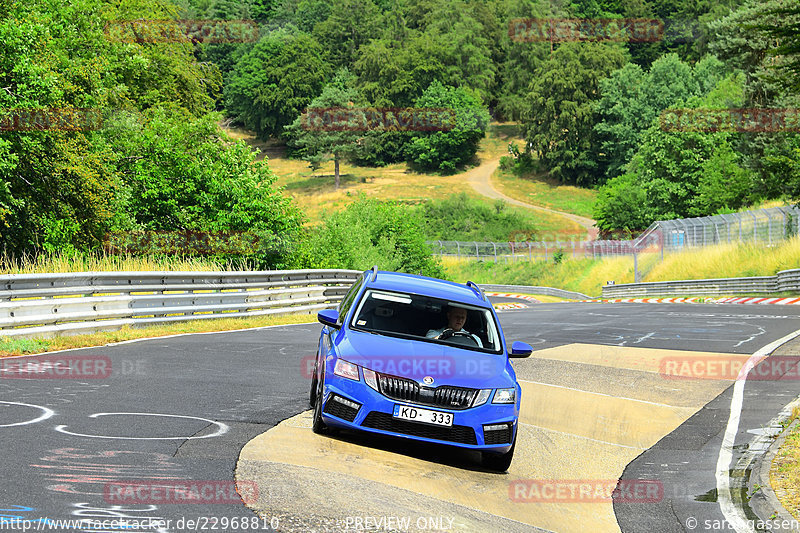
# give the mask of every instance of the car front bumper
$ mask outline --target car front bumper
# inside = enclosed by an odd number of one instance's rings
[[[327,374],[323,394],[323,422],[332,427],[368,432],[482,451],[505,453],[510,449],[517,428],[518,410],[515,404],[493,404],[488,402],[480,406],[457,410],[391,399],[366,385],[363,380],[358,381]],[[395,405],[400,405],[453,414],[453,423],[450,427],[400,419],[393,416]],[[507,430],[489,429],[483,426],[507,425]]]

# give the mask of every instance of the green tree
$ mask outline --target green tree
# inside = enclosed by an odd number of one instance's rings
[[[332,82],[323,89],[322,94],[312,101],[306,113],[297,118],[287,129],[291,145],[299,149],[305,160],[309,162],[312,168],[316,169],[325,161],[334,160],[335,190],[340,187],[340,161],[357,157],[362,148],[366,130],[359,129],[358,120],[340,126],[327,122],[323,110],[340,109],[350,109],[353,115],[361,115],[361,122],[366,124],[366,118],[363,113],[363,107],[356,107],[360,100],[358,92],[347,85],[352,79],[352,75],[346,71],[340,71]],[[320,110],[318,118],[315,114],[315,110]],[[337,129],[328,129],[334,125]],[[320,119],[320,124],[316,124],[317,119]]]
[[[226,109],[230,115],[250,129],[254,130],[261,139],[282,134],[285,126],[292,123],[320,92],[332,73],[331,68],[323,58],[323,49],[311,36],[289,29],[280,29],[267,34],[247,53],[236,64],[229,83],[225,86]]]
[[[709,56],[698,62],[694,68],[684,62],[675,54],[668,54],[653,62],[648,72],[644,72],[638,65],[627,64],[599,83],[602,95],[596,107],[601,120],[593,128],[602,140],[601,147],[607,162],[604,172],[609,178],[620,174],[639,146],[642,134],[665,109],[679,105],[692,96],[703,96],[715,88],[722,76],[724,64],[714,57]]]
[[[610,180],[603,186],[599,188],[593,215],[597,222],[597,227],[603,232],[611,233],[621,230],[628,232],[634,232],[645,229],[651,222],[646,205],[646,192],[637,182],[637,176],[633,174],[623,174]]]
[[[469,89],[448,87],[435,80],[431,85],[415,103],[417,108],[445,108],[451,112],[454,120],[452,130],[417,133],[406,147],[407,156],[412,165],[421,168],[449,172],[467,163],[475,156],[480,140],[484,137],[490,116],[483,106],[479,96]]]
[[[340,0],[335,3],[331,9],[330,14],[325,20],[316,24],[313,31],[316,40],[321,44],[332,64],[338,68],[351,66],[358,57],[359,48],[374,38],[379,37],[382,17],[379,9],[372,0]]]
[[[102,128],[105,111],[122,108],[140,110],[170,105],[192,115],[204,113],[213,106],[213,95],[219,80],[217,71],[196,65],[191,42],[158,43],[127,40],[112,32],[115,21],[139,18],[172,19],[176,14],[174,7],[147,0],[106,5],[96,0],[79,0],[64,4],[36,0],[4,5],[5,15],[0,21],[0,119],[12,120],[21,109],[38,110],[51,116],[63,115],[62,110],[87,107],[93,111],[72,124],[77,129],[66,131],[44,125],[42,131],[5,131],[0,139],[0,242],[10,254],[36,253],[42,250],[68,250],[96,248],[105,233],[124,221],[125,182],[115,166],[116,156],[104,141],[108,132]]]
[[[537,154],[542,164],[557,180],[588,186],[601,182],[603,178],[598,159],[599,140],[593,128],[597,121],[596,102],[599,98],[600,82],[625,63],[625,55],[621,46],[596,43],[569,42],[560,45],[548,59],[535,71],[523,116],[523,127],[527,141],[533,152]]]
[[[497,109],[504,119],[520,121],[526,108],[526,97],[536,69],[545,62],[551,53],[550,42],[526,42],[512,39],[507,25],[499,40],[502,51],[496,62],[498,70],[497,95]],[[528,0],[526,1],[507,1],[503,7],[503,18],[508,21],[515,19],[546,18],[552,15],[539,2]]]
[[[109,126],[109,145],[117,156],[116,165],[124,176],[127,187],[126,208],[130,221],[128,228],[155,231],[245,231],[257,234],[267,242],[277,238],[292,243],[298,235],[303,218],[297,208],[274,187],[275,178],[265,162],[255,162],[255,155],[243,141],[233,142],[217,126],[220,116],[214,113],[196,119],[184,113],[155,110],[140,116],[120,116]]]

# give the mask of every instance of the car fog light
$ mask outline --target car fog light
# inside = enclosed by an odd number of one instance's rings
[[[502,424],[484,425],[484,431],[494,431],[507,430],[508,428],[508,424]]]
[[[337,402],[356,410],[360,409],[361,404],[354,402],[350,400],[337,395],[334,395],[332,399]]]

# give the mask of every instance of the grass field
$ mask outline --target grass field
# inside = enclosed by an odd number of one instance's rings
[[[481,196],[465,183],[464,173],[449,175],[425,174],[411,171],[405,163],[394,164],[383,167],[361,167],[344,163],[340,164],[340,189],[334,189],[334,164],[330,161],[314,172],[305,161],[285,157],[284,150],[273,141],[268,142],[260,141],[250,132],[235,127],[226,130],[231,137],[243,140],[253,147],[267,154],[269,166],[278,178],[277,185],[283,188],[285,193],[293,198],[306,214],[309,225],[315,225],[325,218],[326,214],[342,209],[361,194],[383,200],[394,200],[414,205],[432,199],[443,199],[462,191],[471,197],[492,206],[494,200]],[[481,142],[476,160],[477,165],[496,160],[507,154],[508,142],[519,139],[519,127],[515,124],[494,123],[490,125],[486,136]],[[532,221],[541,234],[573,232],[581,232],[577,225],[565,218],[536,211],[514,208]],[[552,196],[571,193],[573,188],[560,190]],[[515,229],[509,227],[509,234]]]
[[[535,205],[592,218],[595,201],[597,194],[595,190],[561,184],[543,175],[531,175],[518,177],[512,173],[498,169],[492,177],[492,183],[499,190],[508,196],[520,201]]]
[[[601,295],[603,285],[610,280],[620,283],[632,283],[634,279],[633,257],[613,257],[601,259],[573,258],[567,256],[559,265],[550,260],[506,262],[480,261],[468,259],[443,258],[443,264],[450,279],[460,282],[470,280],[480,283],[510,284],[554,287],[583,293],[593,297]],[[662,262],[659,252],[639,254],[639,268],[642,282],[773,275],[780,271],[800,267],[800,237],[796,237],[773,247],[749,244],[726,244],[679,253],[667,254]]]
[[[796,518],[800,520],[800,425],[794,425],[790,429],[771,465],[769,477],[771,486],[784,508]],[[800,416],[800,409],[794,408],[789,424]]]
[[[64,254],[43,253],[33,258],[25,256],[14,258],[7,256],[0,256],[0,274],[28,274],[104,271],[187,271],[252,270],[249,264],[236,262],[223,265],[201,258],[185,258],[170,256],[157,257],[151,256],[97,255],[86,253]]]

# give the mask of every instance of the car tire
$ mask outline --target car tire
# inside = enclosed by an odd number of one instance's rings
[[[313,372],[310,392],[309,399],[309,405],[313,408],[315,405],[316,396],[317,388],[317,367],[315,362],[315,367]],[[317,356],[318,358],[318,353]]]
[[[312,421],[312,431],[317,434],[328,434],[329,429],[322,419],[323,399],[324,377],[321,381],[314,378],[314,383],[316,386],[316,390],[312,392],[314,399]]]
[[[488,452],[482,452],[481,460],[482,466],[490,470],[501,472],[506,472],[510,466],[513,458],[516,442],[516,434],[511,447],[507,452],[500,454]]]

